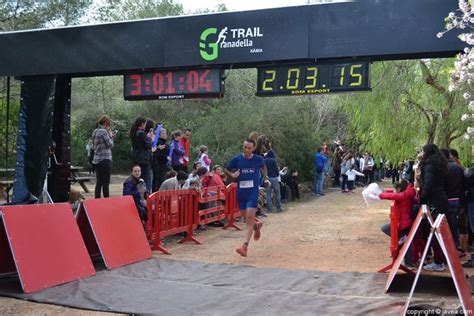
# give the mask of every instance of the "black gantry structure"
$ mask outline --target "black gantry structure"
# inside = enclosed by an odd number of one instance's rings
[[[260,10],[162,18],[95,25],[39,30],[0,33],[0,76],[13,76],[21,80],[21,103],[13,195],[13,203],[23,203],[31,194],[37,196],[41,193],[46,173],[49,150],[54,140],[59,164],[52,166],[49,178],[49,190],[54,201],[67,201],[70,189],[70,135],[71,77],[129,74],[150,70],[198,68],[241,68],[265,66],[278,64],[354,60],[372,61],[402,59],[451,57],[464,48],[454,32],[439,39],[435,35],[444,29],[444,20],[448,13],[457,10],[458,0],[361,0],[335,3]]]

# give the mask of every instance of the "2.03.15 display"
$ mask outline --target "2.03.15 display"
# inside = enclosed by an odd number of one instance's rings
[[[363,61],[361,62],[347,62],[312,64],[307,64],[264,66],[258,68],[257,89],[256,96],[296,95],[327,93],[338,92],[370,90],[369,71],[369,61]]]

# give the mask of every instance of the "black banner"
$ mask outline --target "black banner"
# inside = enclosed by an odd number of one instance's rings
[[[452,56],[463,49],[463,43],[457,37],[457,31],[450,32],[440,39],[436,38],[437,33],[444,30],[444,18],[458,7],[458,0],[360,0],[357,1],[240,12],[233,12],[157,19],[45,30],[4,33],[0,34],[0,47],[8,49],[0,49],[0,76],[18,76],[52,74],[69,74],[74,76],[120,74],[167,68],[198,67],[209,65],[220,65],[225,68],[252,67],[277,63],[316,62],[333,59],[368,59],[372,60],[441,57]]]

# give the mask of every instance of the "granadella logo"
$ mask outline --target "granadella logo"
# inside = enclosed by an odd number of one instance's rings
[[[201,34],[199,46],[200,48],[200,54],[203,59],[207,61],[212,61],[218,58],[220,49],[235,48],[250,48],[250,53],[263,53],[263,48],[254,48],[254,40],[259,37],[264,37],[260,27],[240,28],[236,28],[230,29],[227,27],[222,28],[219,32],[215,27],[205,29]],[[227,40],[228,36],[232,39]]]

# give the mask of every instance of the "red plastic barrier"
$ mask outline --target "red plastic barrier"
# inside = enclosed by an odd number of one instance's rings
[[[459,259],[457,250],[445,215],[443,214],[439,214],[434,223],[430,220],[432,227],[431,231],[428,237],[421,261],[414,279],[411,290],[403,308],[400,312],[400,315],[406,315],[411,300],[413,296],[416,285],[427,255],[433,236],[438,240],[441,249],[446,259],[449,270],[452,278],[463,310],[458,314],[470,315],[474,309],[474,302],[471,295],[471,290]]]
[[[398,228],[399,224],[398,219],[398,211],[394,203],[392,203],[390,210],[391,239],[390,249],[392,261],[391,263],[378,271],[379,273],[384,272],[391,270],[394,266],[394,264],[399,255],[399,235]],[[400,264],[399,268],[404,271],[408,273],[413,273],[413,271],[402,264]]]
[[[225,205],[223,202],[226,200],[226,189],[225,185],[220,187],[215,187],[203,188],[200,193],[198,201],[202,204],[207,203],[207,208],[198,210],[199,225],[204,225],[222,220],[226,218]]]
[[[226,200],[225,211],[227,220],[227,224],[226,224],[223,229],[234,228],[238,230],[242,229],[235,224],[235,219],[241,216],[241,215],[237,201],[237,187],[236,183],[232,183],[227,186],[226,191]]]
[[[44,204],[5,206],[0,208],[0,219],[7,235],[11,252],[15,260],[16,269],[19,275],[23,292],[29,293],[89,276],[95,275],[95,271],[71,209],[69,203],[57,203],[55,204]]]
[[[147,239],[132,196],[122,196],[118,197],[86,200],[80,210],[84,211],[91,229],[90,231],[82,231],[83,235],[92,232],[106,266],[108,270],[111,269],[143,260],[153,257]],[[79,213],[78,218],[80,219],[82,215]],[[84,240],[89,240],[85,236]]]
[[[156,192],[149,196],[147,200],[147,204],[149,215],[147,227],[148,234],[152,241],[152,249],[161,251],[166,254],[172,254],[162,245],[161,238],[172,235],[185,232],[186,236],[177,243],[182,243],[186,241],[192,241],[197,244],[201,244],[198,240],[193,237],[194,226],[198,221],[197,214],[198,205],[197,192],[189,190],[177,190],[175,191],[164,191]]]
[[[15,264],[13,258],[10,248],[7,235],[6,234],[4,226],[2,223],[1,216],[0,218],[0,274],[12,273],[16,272]]]

